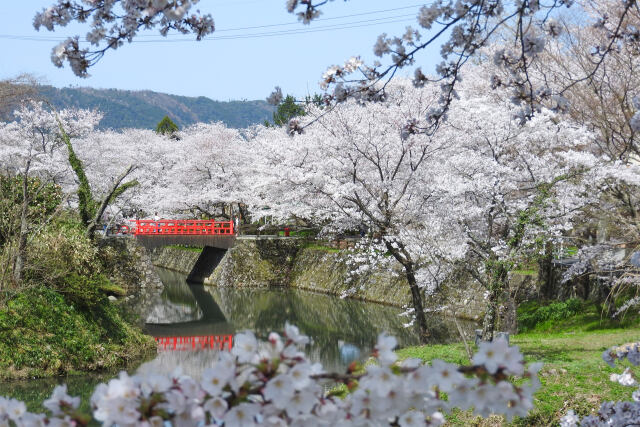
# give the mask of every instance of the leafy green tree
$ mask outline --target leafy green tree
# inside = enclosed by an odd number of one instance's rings
[[[179,129],[177,125],[166,115],[165,115],[163,119],[159,122],[156,128],[156,133],[172,137]]]
[[[276,126],[280,126],[287,125],[290,119],[294,117],[303,116],[307,114],[304,107],[298,104],[295,99],[292,95],[288,95],[278,104],[276,112],[273,113],[273,121]]]

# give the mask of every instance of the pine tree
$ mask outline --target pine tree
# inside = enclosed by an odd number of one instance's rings
[[[168,115],[165,115],[163,119],[159,122],[156,128],[156,133],[163,135],[168,135],[166,136],[174,137],[174,135],[179,129],[177,125],[170,119]]]
[[[273,118],[275,126],[282,126],[288,124],[290,119],[294,117],[300,116],[304,116],[306,114],[305,110],[301,105],[297,104],[294,97],[288,94],[283,101],[277,106],[277,110],[273,114]]]

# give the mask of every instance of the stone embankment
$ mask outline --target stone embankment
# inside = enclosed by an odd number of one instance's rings
[[[340,250],[299,239],[261,239],[239,238],[234,247],[229,250],[212,274],[204,280],[205,284],[220,286],[247,287],[284,286],[401,307],[409,307],[411,302],[407,284],[400,267],[391,269],[383,268],[370,268],[358,273],[353,273],[354,267],[349,265],[350,253],[345,250]],[[481,318],[485,305],[484,291],[475,284],[467,282],[446,285],[427,302],[429,310],[454,314],[458,317],[477,320]],[[164,247],[154,249],[151,255],[154,265],[187,274],[191,271],[201,253],[193,248]]]
[[[135,239],[123,237],[115,237],[104,240],[100,243],[109,246],[122,255],[124,261],[113,269],[113,275],[118,277],[109,277],[118,283],[126,284],[124,297],[122,302],[129,312],[137,313],[137,318],[128,319],[140,327],[144,326],[145,320],[152,311],[160,302],[160,297],[164,286],[154,267],[154,262],[149,251],[143,246],[137,243]]]

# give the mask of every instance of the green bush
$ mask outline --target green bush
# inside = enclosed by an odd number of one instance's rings
[[[583,309],[584,303],[578,299],[569,299],[563,302],[555,302],[548,305],[541,305],[537,302],[533,301],[522,304],[518,309],[518,324],[520,331],[524,332],[535,328],[545,323],[561,321],[580,313]]]
[[[109,304],[106,300],[106,290],[114,285],[103,275],[98,275],[91,277],[81,276],[75,273],[71,273],[61,281],[61,286],[58,287],[58,292],[62,294],[68,302],[80,307],[91,310],[101,305]]]

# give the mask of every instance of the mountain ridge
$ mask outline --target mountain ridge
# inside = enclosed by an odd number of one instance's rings
[[[74,108],[97,109],[105,115],[97,128],[104,129],[143,128],[153,129],[166,114],[181,128],[200,122],[221,121],[231,128],[243,128],[272,119],[272,115],[275,108],[263,100],[241,101],[216,101],[203,96],[192,97],[145,90],[101,89],[86,87],[73,87],[57,88],[46,84],[38,87],[39,96],[47,99],[57,108]]]

